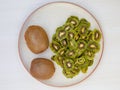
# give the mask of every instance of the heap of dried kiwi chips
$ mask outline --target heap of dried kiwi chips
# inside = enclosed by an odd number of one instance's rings
[[[75,16],[70,16],[67,20],[64,25],[57,28],[55,33],[52,38],[52,43],[51,41],[50,46],[51,50],[56,54],[52,56],[51,59],[57,63],[57,64],[61,66],[63,74],[68,78],[72,78],[77,75],[78,75],[80,71],[84,73],[86,73],[88,69],[88,67],[92,65],[94,61],[95,54],[100,51],[100,45],[99,43],[101,39],[101,35],[102,36],[100,31],[96,29],[92,30],[90,30],[90,22],[89,22],[84,18],[83,18],[79,20],[79,18]]]

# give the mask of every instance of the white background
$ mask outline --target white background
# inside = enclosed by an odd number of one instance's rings
[[[82,6],[91,12],[97,19],[101,25],[104,34],[105,46],[104,52],[103,55],[102,60],[95,72],[86,80],[83,82],[74,86],[65,88],[59,88],[47,86],[39,82],[30,76],[21,63],[18,53],[18,38],[21,27],[28,15],[38,7],[46,3],[54,1],[58,1],[56,0],[0,0],[0,90],[120,90],[120,0],[62,0],[64,1],[68,1],[76,3]]]

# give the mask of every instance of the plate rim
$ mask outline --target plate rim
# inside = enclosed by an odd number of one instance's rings
[[[18,39],[18,52],[20,60],[22,64],[22,65],[29,74],[29,75],[35,79],[36,80],[48,86],[57,87],[61,88],[62,87],[67,87],[76,85],[81,83],[90,77],[95,71],[99,65],[101,61],[103,55],[104,47],[104,38],[103,31],[100,24],[94,15],[85,8],[79,4],[73,3],[74,2],[62,1],[53,1],[55,2],[50,2],[43,4],[42,5],[38,7],[34,10],[28,15],[23,23],[21,28],[19,32]],[[90,73],[91,74],[89,74],[84,78],[80,81],[69,85],[63,85],[61,86],[48,84],[34,78],[30,73],[25,66],[23,62],[23,60],[20,53],[20,39],[21,33],[25,24],[27,21],[35,12],[43,7],[48,6],[46,5],[54,4],[55,3],[59,3],[70,4],[78,7],[82,9],[92,16],[94,20],[95,20],[99,27],[102,34],[102,39],[103,37],[102,44],[102,49],[100,57],[98,62],[95,67]]]

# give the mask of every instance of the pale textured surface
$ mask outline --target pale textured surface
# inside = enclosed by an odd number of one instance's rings
[[[0,90],[57,90],[61,90],[61,88],[56,88],[47,86],[37,81],[33,78],[31,78],[31,77],[24,68],[20,61],[18,53],[17,45],[19,32],[22,25],[24,21],[30,13],[38,7],[48,2],[49,1],[49,2],[53,1],[53,0],[5,0],[0,0],[0,28],[1,26],[0,33],[0,42],[1,40],[0,47],[0,75]],[[118,0],[63,0],[66,1],[70,1],[79,4],[84,7],[92,13],[99,21],[103,30],[105,41],[105,48],[103,57],[101,62],[95,73],[91,74],[93,75],[80,84],[70,87],[66,88],[62,88],[62,90],[120,90],[120,62],[119,58],[120,46],[120,17],[119,19],[120,13],[120,1]],[[54,1],[57,1],[58,0],[54,0]]]

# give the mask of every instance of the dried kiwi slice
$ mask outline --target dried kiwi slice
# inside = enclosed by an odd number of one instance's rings
[[[54,41],[52,41],[52,43],[50,45],[51,50],[55,53],[60,49],[60,44],[58,42]]]
[[[88,69],[89,64],[89,60],[85,59],[84,65],[83,63],[81,66],[81,71],[84,73],[86,73]]]
[[[85,60],[83,64],[81,64],[81,68],[86,67],[88,67],[89,63],[89,60],[84,57]]]
[[[88,29],[87,31],[86,26],[85,28],[84,26],[80,28],[80,34],[87,34]]]
[[[63,56],[65,55],[66,49],[65,48],[61,48],[60,50],[59,48],[58,55]]]
[[[74,67],[74,61],[71,59],[66,58],[64,64],[64,68],[67,70],[72,70]]]
[[[68,39],[73,39],[75,35],[73,32],[68,32]]]
[[[66,44],[68,44],[66,39],[64,39],[61,41],[61,45],[65,47],[68,45]]]
[[[77,55],[75,51],[76,50],[69,50],[69,48],[66,52],[66,57],[71,58],[75,58]]]
[[[77,32],[74,38],[77,42],[80,38],[80,36]]]
[[[69,23],[65,23],[63,26],[63,30],[68,31],[73,30],[74,27],[73,24]]]
[[[86,59],[93,60],[95,56],[95,53],[92,51],[88,50],[87,49],[84,53]]]
[[[88,30],[87,37],[87,41],[90,41],[94,39],[92,39],[93,35],[92,30]]]
[[[74,75],[71,71],[64,69],[62,70],[64,71],[62,71],[65,76],[65,77],[69,78],[73,78],[74,76]]]
[[[81,71],[84,73],[86,73],[88,69],[88,67],[84,67],[80,69],[82,70]]]
[[[80,64],[75,63],[74,68],[74,70],[78,72],[79,73],[81,69],[81,68]]]
[[[67,74],[67,76],[68,78],[71,78],[79,73],[80,70],[79,69],[77,69],[74,67],[74,61],[72,59],[66,59],[66,61],[64,62],[64,71],[65,71],[64,74]],[[68,77],[69,75],[70,77]],[[65,73],[66,72],[66,73]],[[66,75],[65,75],[66,76]]]
[[[86,29],[90,27],[90,23],[84,18],[83,17],[80,21],[80,25],[78,26],[82,27],[86,28]]]
[[[52,40],[57,40],[56,35],[55,33],[52,37]]]
[[[87,46],[87,43],[83,40],[79,40],[78,43],[78,48],[79,50],[83,50],[84,49],[85,50]]]
[[[76,43],[78,44],[78,49],[76,50],[77,54],[77,57],[81,56],[86,49],[87,48],[87,44],[84,40],[80,40]]]
[[[92,66],[94,61],[95,60],[89,60],[89,65],[87,66]]]
[[[69,48],[70,49],[76,49],[78,47],[78,43],[73,39],[72,40],[68,40]]]
[[[101,38],[101,32],[99,30],[95,29],[93,31],[93,37],[92,37],[94,41],[95,41],[99,42]]]
[[[71,72],[73,75],[74,76],[78,75],[78,74],[80,71],[80,69],[75,69],[75,66],[71,71]]]
[[[76,58],[75,64],[82,65],[80,64],[84,64],[85,60],[86,59],[82,56],[78,58]]]
[[[56,62],[56,63],[62,67],[64,66],[64,61],[66,60],[62,57],[58,55],[54,55],[54,57],[53,55],[51,59]]]
[[[56,33],[59,31],[64,30],[63,27],[64,26],[61,26],[56,29]]]
[[[68,78],[72,78],[77,75],[79,75],[77,74],[81,71],[80,70],[78,71],[74,70],[76,69],[70,70],[63,69],[63,74]]]
[[[56,35],[55,33],[52,37],[52,41],[54,41],[59,42],[59,41],[56,36]]]
[[[87,23],[88,22],[85,18],[81,18],[80,21],[80,23]]]
[[[58,40],[62,40],[66,38],[67,34],[67,32],[63,30],[59,30],[56,32],[56,36]]]
[[[89,35],[92,31],[93,30],[88,29],[87,35]]]
[[[70,31],[68,31],[67,35],[68,33],[67,38],[68,40],[73,39],[74,39],[76,34],[77,34],[76,31],[72,30]]]
[[[79,21],[78,17],[74,16],[72,16],[68,18],[66,22],[66,23],[70,23],[75,27],[77,27],[79,25]]]
[[[81,35],[80,39],[86,41],[87,40],[87,36],[85,35]]]
[[[88,30],[85,26],[81,26],[77,28],[76,27],[76,31],[81,35],[83,35],[87,36]]]
[[[90,41],[89,43],[88,41],[88,47],[87,45],[88,49],[89,50],[96,53],[97,52],[100,50],[100,44],[99,43],[94,41]]]
[[[84,52],[84,50],[77,49],[76,52],[77,56],[76,54],[76,57],[80,57]]]
[[[83,36],[82,39],[85,39],[86,35],[87,36],[89,25],[90,27],[89,22],[85,21],[87,20],[82,19],[80,20],[80,24],[75,30],[81,35],[79,36]]]

